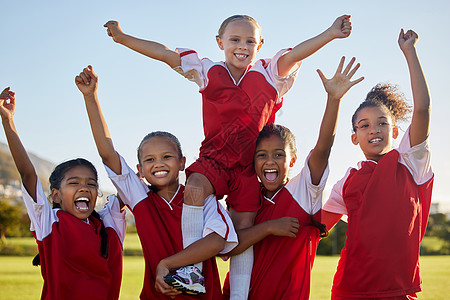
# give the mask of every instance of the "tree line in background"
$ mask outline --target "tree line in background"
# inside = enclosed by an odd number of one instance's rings
[[[450,219],[445,214],[438,213],[430,215],[424,240],[422,242],[420,251],[421,255],[450,255]],[[329,233],[328,237],[320,241],[318,248],[318,255],[330,255],[339,254],[344,246],[346,238],[347,222],[339,221],[333,229]]]
[[[30,222],[24,205],[21,199],[10,199],[0,196],[0,255],[10,254],[11,255],[29,255],[28,251],[21,249],[13,249],[14,247],[8,246],[7,237],[31,237],[30,229]],[[444,214],[439,213],[430,215],[424,241],[421,246],[421,255],[450,255],[450,219]],[[318,248],[318,255],[331,255],[340,253],[344,245],[346,237],[347,223],[340,220],[330,232],[328,237],[320,241]],[[127,232],[136,232],[133,222],[128,225]],[[32,249],[32,254],[37,250]]]

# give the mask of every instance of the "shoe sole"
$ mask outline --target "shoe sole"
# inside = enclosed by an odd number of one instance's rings
[[[189,286],[183,283],[176,280],[169,276],[165,276],[164,280],[167,284],[186,295],[194,295],[205,294],[206,292],[205,287],[199,284],[189,285]]]

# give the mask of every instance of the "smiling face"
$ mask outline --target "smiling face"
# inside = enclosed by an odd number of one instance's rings
[[[295,164],[296,159],[296,155],[291,155],[288,144],[274,134],[268,137],[261,139],[256,148],[254,160],[254,164],[256,173],[266,190],[265,197],[272,198],[275,193],[287,182],[288,178],[289,168]]]
[[[244,19],[238,19],[229,23],[221,36],[217,37],[217,41],[219,48],[225,52],[225,62],[235,81],[238,82],[255,57],[262,45],[261,40],[260,31],[256,24]]]
[[[141,160],[139,165],[137,166],[141,177],[145,177],[146,181],[159,191],[164,190],[174,192],[178,189],[179,181],[179,172],[184,170],[185,164],[185,157],[180,157],[177,146],[167,137],[156,136],[150,138],[143,142],[140,149],[140,156]]]
[[[54,188],[52,189],[51,194],[53,202],[58,203],[63,211],[67,212],[82,220],[86,220],[91,214],[95,207],[98,191],[98,184],[94,172],[89,168],[85,166],[76,166],[69,169],[65,174],[58,189]]]
[[[398,128],[393,126],[393,122],[391,114],[387,108],[376,106],[374,107],[366,107],[362,109],[357,113],[354,124],[355,132],[352,136],[352,140],[353,144],[357,145],[359,144],[367,160],[379,161],[383,155],[390,151],[392,148],[393,139],[397,138],[398,134]]]

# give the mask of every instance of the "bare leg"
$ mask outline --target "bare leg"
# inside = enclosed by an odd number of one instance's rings
[[[187,180],[184,195],[184,203],[191,206],[203,206],[206,198],[208,195],[215,193],[214,188],[208,178],[202,174],[198,173],[193,173],[189,175]]]

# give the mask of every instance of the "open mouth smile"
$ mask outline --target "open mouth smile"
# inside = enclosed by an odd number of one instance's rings
[[[272,182],[276,181],[276,180],[278,177],[278,171],[274,169],[264,170],[264,177],[267,181]]]
[[[74,202],[76,209],[82,212],[87,212],[89,209],[89,204],[90,200],[88,198],[84,197],[80,197]]]

